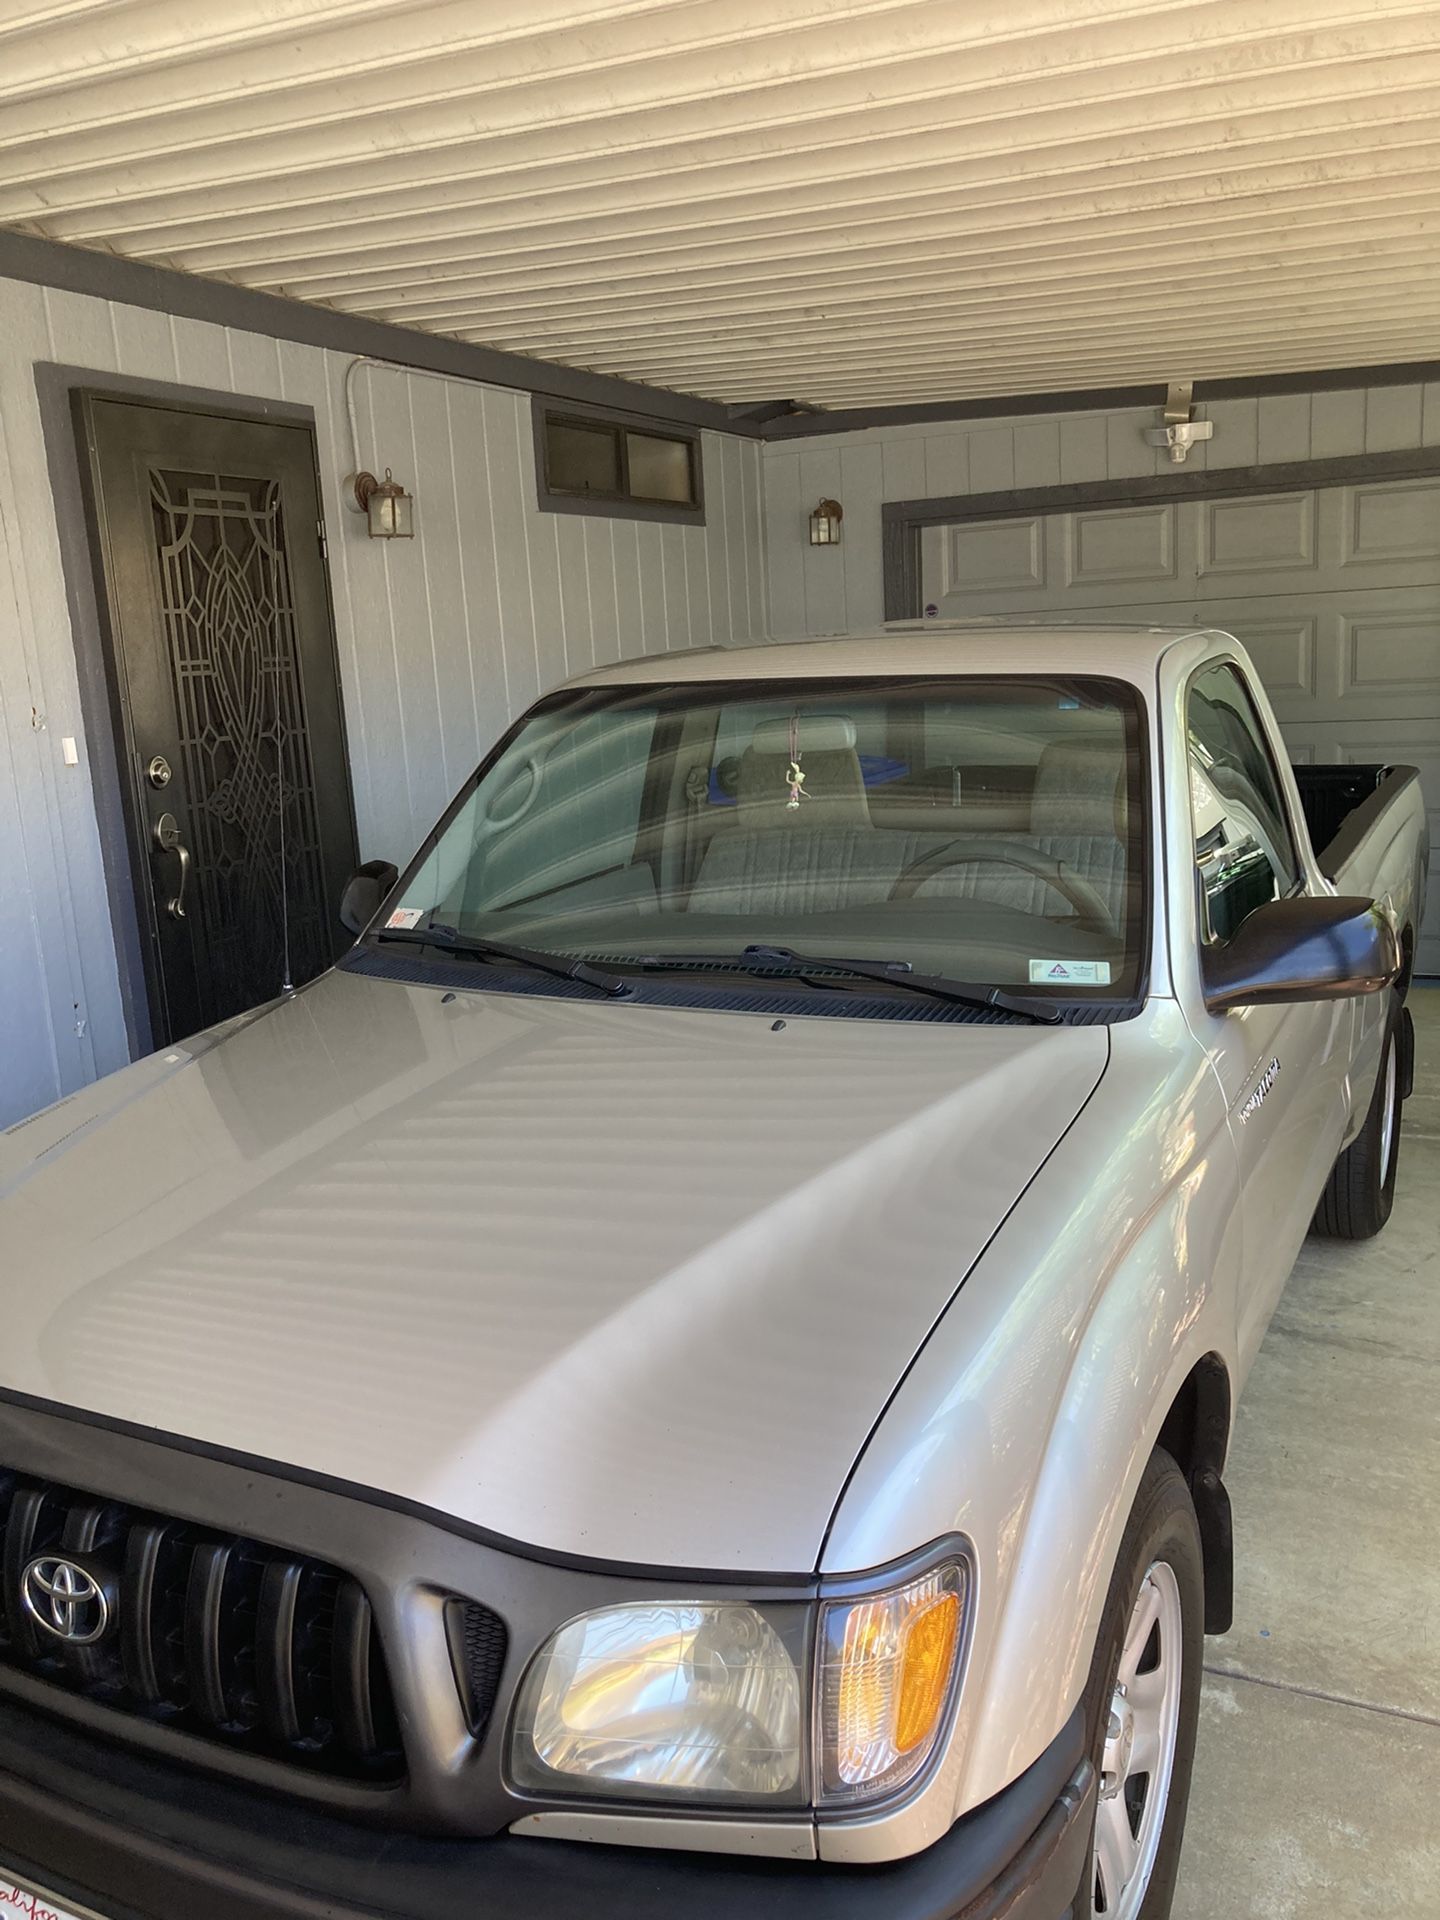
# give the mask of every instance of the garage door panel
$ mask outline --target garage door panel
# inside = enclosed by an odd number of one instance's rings
[[[1315,490],[1093,509],[1011,520],[984,520],[928,531],[921,548],[925,600],[949,616],[1005,611],[1007,594],[1022,593],[1036,610],[1137,603],[1161,592],[1175,604],[1194,601],[1440,587],[1440,477]],[[991,597],[977,605],[976,592]]]
[[[946,528],[942,552],[942,599],[981,594],[1035,593],[1047,588],[1046,527],[1040,515],[1012,520],[969,523]]]
[[[1146,595],[1154,592],[1157,582],[1173,583],[1178,577],[1177,507],[1172,503],[1056,516],[1068,538],[1064,540],[1065,578],[1069,589],[1100,587],[1111,593],[1131,587]]]
[[[1187,530],[1184,508],[1172,503],[1058,514],[983,520],[924,530],[920,541],[923,603],[948,618],[1054,613],[1061,609],[1129,620],[1174,620],[1174,597],[1194,575],[1193,554],[1186,554]]]
[[[1406,481],[1367,484],[1338,490],[1342,504],[1339,564],[1346,571],[1382,567],[1392,570],[1399,564],[1420,565],[1426,579],[1440,579],[1440,480],[1419,479]]]
[[[1333,717],[1339,684],[1337,657],[1340,627],[1337,613],[1324,596],[1312,593],[1303,597],[1291,594],[1193,604],[1185,609],[1187,619],[1234,634],[1250,653],[1283,728]]]
[[[1249,606],[1234,608],[1231,617],[1216,619],[1216,608],[1205,608],[1205,619],[1235,633],[1250,654],[1282,723],[1291,715],[1297,719],[1313,714],[1319,686],[1320,613],[1297,610],[1278,613],[1270,605],[1261,602],[1262,611],[1252,612]]]
[[[1434,714],[1440,722],[1440,589],[1408,588],[1387,592],[1291,594],[1188,604],[1171,610],[1170,617],[1218,627],[1235,634],[1251,654],[1282,724],[1342,718],[1369,722]]]
[[[1313,590],[1318,548],[1317,497],[1313,490],[1251,498],[1204,501],[1188,506],[1198,521],[1198,574],[1201,593],[1235,592],[1235,578],[1260,574],[1270,578],[1269,591],[1276,591],[1273,578],[1298,572],[1307,577],[1303,583]]]
[[[1341,671],[1341,694],[1348,712],[1365,700],[1378,699],[1394,712],[1397,699],[1421,701],[1427,710],[1440,713],[1440,614],[1434,593],[1413,590],[1405,596],[1406,604],[1396,606],[1394,597],[1340,612],[1339,660]]]

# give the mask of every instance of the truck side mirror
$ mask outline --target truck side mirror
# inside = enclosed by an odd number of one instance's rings
[[[1257,907],[1244,919],[1228,941],[1207,946],[1202,953],[1202,981],[1206,1008],[1216,1013],[1247,1005],[1317,1001],[1374,993],[1390,986],[1401,970],[1401,952],[1395,931],[1376,903],[1361,897],[1299,897],[1274,900]]]
[[[384,900],[397,883],[399,875],[396,865],[385,861],[372,861],[363,864],[356,869],[345,886],[339,908],[339,917],[343,925],[352,933],[359,935],[375,916]]]

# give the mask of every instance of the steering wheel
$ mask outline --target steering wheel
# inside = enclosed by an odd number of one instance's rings
[[[977,838],[951,843],[912,861],[901,873],[890,890],[890,900],[911,899],[923,884],[940,872],[962,865],[997,863],[1017,868],[1051,886],[1070,902],[1081,919],[1112,935],[1118,931],[1112,911],[1096,888],[1066,864],[1022,843],[1013,845],[998,839]]]

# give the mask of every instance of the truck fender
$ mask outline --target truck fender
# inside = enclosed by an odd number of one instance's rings
[[[972,1627],[967,1666],[935,1797],[946,1796],[942,1826],[1002,1790],[1047,1748],[1082,1695],[1116,1555],[1145,1463],[1170,1422],[1170,1444],[1191,1435],[1199,1413],[1228,1429],[1230,1392],[1238,1392],[1239,1168],[1223,1095],[1210,1064],[1172,1001],[1112,1031],[1112,1061],[1089,1104],[971,1271],[887,1409],[837,1508],[821,1571],[837,1573],[894,1563],[928,1540],[961,1537],[972,1546]],[[1228,1503],[1223,1492],[1224,1437],[1189,1447],[1205,1538],[1217,1547],[1213,1616],[1221,1620],[1228,1595]]]
[[[1110,1275],[1065,1383],[1006,1592],[1002,1619],[983,1681],[984,1706],[971,1779],[1020,1771],[1035,1757],[998,1734],[1007,1721],[1026,1728],[1038,1754],[1058,1730],[1084,1691],[1116,1557],[1145,1466],[1198,1366],[1219,1367],[1228,1383],[1235,1373],[1233,1295],[1206,1271],[1165,1273],[1177,1239],[1184,1240],[1183,1198],[1174,1195],[1134,1243],[1124,1265]],[[1207,1455],[1191,1482],[1207,1550],[1207,1629],[1217,1631],[1229,1623],[1231,1543],[1230,1504],[1220,1474],[1220,1463]],[[1026,1702],[1024,1713],[1012,1714],[1017,1698]],[[1231,1251],[1238,1265],[1238,1226]],[[968,1779],[963,1803],[973,1804]],[[1209,1545],[1217,1552],[1212,1576]],[[1136,1403],[1147,1410],[1135,1420]]]

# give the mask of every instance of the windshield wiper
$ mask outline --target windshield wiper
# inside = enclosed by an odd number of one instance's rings
[[[648,969],[687,966],[730,967],[749,972],[782,973],[802,979],[831,972],[880,982],[980,1010],[997,1010],[1041,1024],[1060,1024],[1063,1015],[1047,1003],[1011,994],[1000,988],[954,981],[940,976],[915,975],[910,961],[866,961],[807,955],[785,947],[753,943],[734,956],[645,956],[636,962]]]
[[[374,937],[389,942],[430,945],[446,951],[515,965],[588,985],[609,995],[627,992],[633,984],[621,975],[594,966],[583,959],[567,960],[563,955],[551,954],[507,943],[468,935],[449,925],[436,924],[426,928],[398,929],[381,928]]]

